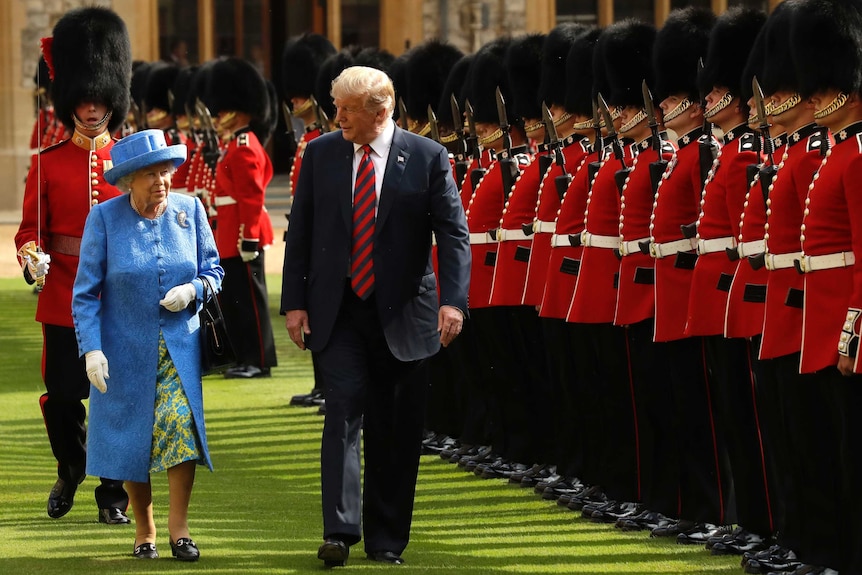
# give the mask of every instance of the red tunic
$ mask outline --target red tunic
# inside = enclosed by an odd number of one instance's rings
[[[801,247],[799,233],[808,187],[829,145],[830,137],[827,130],[811,124],[789,136],[787,146],[779,164],[779,169],[774,179],[768,201],[768,220],[769,228],[766,240],[766,252],[771,255],[799,254]],[[801,347],[803,312],[802,307],[802,297],[804,286],[804,277],[792,266],[769,270],[767,277],[767,290],[760,359],[769,359],[799,352]]]
[[[110,150],[114,142],[107,131],[93,140],[75,132],[71,139],[42,151],[40,157],[34,154],[26,183],[21,222],[14,241],[17,249],[31,241],[51,256],[50,269],[37,303],[36,320],[43,323],[73,328],[71,309],[72,289],[78,265],[80,244],[85,222],[92,204],[118,196],[122,193],[104,180],[104,171],[111,167]]]
[[[590,185],[589,176],[591,163],[598,163],[598,152],[589,152],[572,172],[574,176],[562,200],[555,226],[555,234],[552,235],[551,250],[547,265],[545,285],[539,316],[545,317],[565,319],[573,296],[583,250],[581,246],[572,246],[568,236],[579,236],[584,228],[584,215]]]
[[[727,132],[724,137],[724,144],[717,157],[703,191],[697,229],[700,243],[714,240],[707,249],[717,249],[706,254],[701,246],[694,270],[689,298],[686,335],[723,335],[728,293],[738,262],[729,260],[724,248],[734,246],[739,232],[739,216],[742,212],[748,185],[746,174],[747,166],[759,163],[755,135],[744,125]],[[717,244],[718,248],[710,247]]]
[[[545,163],[550,157],[544,152],[530,161],[528,156],[523,156],[528,165],[524,165],[505,203],[497,232],[498,245],[489,301],[491,306],[508,306],[521,305],[524,284],[526,280],[528,263],[530,256],[531,237],[523,229],[525,225],[532,226],[542,177],[550,170],[550,165]],[[546,164],[549,168],[539,173]]]
[[[228,145],[224,155],[217,165],[215,188],[215,201],[218,212],[218,225],[215,230],[215,237],[220,256],[226,258],[239,256],[238,243],[240,236],[247,241],[258,241],[258,249],[271,245],[273,239],[271,223],[264,207],[265,191],[272,177],[273,172],[270,160],[255,134],[249,130],[240,130]]]
[[[581,323],[612,323],[615,316],[619,261],[614,251],[613,242],[615,237],[617,249],[619,245],[620,194],[615,181],[615,173],[622,168],[620,162],[612,155],[603,161],[589,192],[584,220],[585,230],[582,236],[589,240],[585,243],[574,296],[567,317],[567,321]],[[637,152],[633,143],[623,147],[624,161],[630,167]],[[589,234],[601,237],[598,241],[589,239]]]
[[[619,232],[622,244],[616,307],[614,323],[618,325],[631,325],[653,317],[655,309],[654,280],[654,260],[651,256],[640,251],[639,244],[650,239],[650,224],[654,200],[654,196],[650,173],[650,164],[659,160],[659,154],[653,147],[653,138],[650,137],[637,145],[640,151],[632,163],[633,168],[626,181],[620,200]],[[675,146],[670,142],[662,141],[662,159],[670,162],[675,152]]]
[[[526,305],[537,306],[541,305],[545,289],[545,283],[551,250],[551,239],[556,232],[555,221],[559,212],[561,201],[556,186],[556,179],[563,175],[561,168],[555,164],[543,178],[535,211],[534,233],[531,244],[530,257],[522,301]],[[563,152],[567,169],[571,174],[573,169],[580,165],[583,159],[589,152],[588,141],[577,135],[571,135],[564,140]]]
[[[805,281],[801,359],[801,373],[807,373],[838,364],[838,345],[848,310],[862,309],[862,232],[862,197],[858,192],[858,185],[862,178],[862,121],[834,134],[836,144],[827,154],[809,189],[806,205],[808,212],[803,218],[800,237],[802,250],[806,256],[838,254],[851,251],[858,256],[855,264],[845,267],[838,267],[805,273]],[[858,332],[858,320],[851,328]]]
[[[466,211],[466,216],[470,237],[472,257],[470,286],[468,297],[469,308],[484,308],[490,306],[490,293],[497,253],[498,243],[491,238],[488,232],[498,227],[503,208],[503,196],[501,171],[499,163],[494,161],[473,192]],[[466,180],[463,188],[468,188],[470,184]]]
[[[676,340],[684,338],[688,310],[687,306],[694,266],[694,256],[681,232],[681,227],[696,222],[700,209],[701,189],[699,138],[703,137],[703,130],[699,128],[677,139],[678,149],[664,174],[656,192],[651,227],[652,252],[655,258],[655,325],[654,340],[658,342]]]

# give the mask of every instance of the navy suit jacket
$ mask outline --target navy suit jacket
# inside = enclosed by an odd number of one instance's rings
[[[373,260],[377,309],[390,351],[400,361],[411,361],[429,357],[439,350],[438,305],[453,305],[466,312],[471,256],[466,219],[445,148],[432,140],[402,130],[396,126],[382,184],[374,235]],[[281,311],[304,310],[308,313],[311,333],[306,339],[306,346],[313,351],[320,351],[326,346],[339,311],[350,267],[352,220],[352,186],[354,145],[337,130],[315,139],[306,148],[291,211],[283,271]],[[439,295],[431,261],[432,231],[438,245]]]

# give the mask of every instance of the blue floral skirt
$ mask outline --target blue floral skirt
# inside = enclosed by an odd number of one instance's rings
[[[189,460],[201,462],[201,451],[192,412],[177,371],[168,351],[164,338],[160,332],[159,341],[159,354],[157,374],[153,432],[150,466],[150,473],[162,471]]]

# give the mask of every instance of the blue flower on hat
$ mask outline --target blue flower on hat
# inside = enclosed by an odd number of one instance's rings
[[[113,146],[110,151],[113,167],[104,173],[105,180],[114,185],[120,178],[133,173],[140,169],[167,161],[173,162],[175,168],[185,162],[187,157],[187,147],[183,144],[167,146],[163,131],[151,129],[134,133],[122,139]]]

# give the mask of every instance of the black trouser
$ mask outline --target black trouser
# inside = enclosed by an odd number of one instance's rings
[[[756,380],[757,405],[767,473],[767,484],[769,489],[774,531],[780,542],[791,548],[796,548],[788,544],[798,542],[798,533],[792,533],[794,521],[787,522],[788,513],[798,514],[796,489],[791,471],[794,457],[791,452],[783,430],[785,425],[783,399],[788,379],[793,380],[799,378],[799,352],[777,358],[761,360],[760,376]]]
[[[544,440],[550,442],[553,451],[546,462],[556,464],[558,473],[568,477],[575,477],[583,473],[583,420],[577,414],[584,397],[584,380],[579,372],[581,366],[576,357],[576,352],[583,342],[578,340],[578,330],[574,329],[577,324],[567,324],[564,319],[550,318],[542,318],[541,322],[549,379],[551,386],[551,395],[545,402],[552,414],[548,425],[544,426],[546,436]]]
[[[722,441],[716,432],[711,395],[706,373],[703,338],[698,336],[665,342],[669,365],[668,375],[672,390],[673,407],[679,428],[676,445],[680,474],[679,479],[680,493],[678,509],[656,510],[669,515],[701,523],[725,524],[725,502],[732,490],[732,480],[726,450]]]
[[[84,478],[86,463],[86,412],[82,401],[89,396],[90,385],[86,373],[84,360],[78,356],[78,346],[74,328],[47,324],[43,324],[44,363],[44,381],[47,392],[40,397],[40,405],[51,447],[57,463],[58,477],[66,482],[76,482]],[[101,482],[95,491],[96,501],[99,508],[117,507],[125,510],[128,504],[128,498],[120,481],[101,477]]]
[[[640,457],[642,501],[647,508],[672,515],[679,504],[679,467],[677,443],[679,427],[674,408],[673,387],[669,373],[669,364],[666,344],[653,342],[654,320],[650,318],[629,326],[626,330],[628,341],[632,385],[635,393]]]
[[[251,262],[243,262],[240,256],[221,259],[225,274],[219,298],[230,338],[240,363],[261,368],[277,366],[275,345],[269,312],[265,270],[265,252],[261,251],[260,255]]]
[[[750,342],[741,338],[725,338],[719,335],[704,337],[708,372],[716,422],[716,430],[725,442],[730,463],[735,495],[735,518],[728,516],[728,521],[737,523],[748,530],[763,536],[772,535],[772,522],[769,509],[769,495],[766,483],[766,466],[760,439],[755,397],[755,372],[752,368]]]
[[[326,347],[318,353],[327,406],[321,448],[321,472],[324,537],[339,537],[349,544],[358,543],[364,531],[366,552],[391,551],[400,554],[408,544],[421,446],[425,393],[428,381],[427,360],[403,362],[396,359],[390,351],[379,318],[374,294],[362,302],[347,284],[340,310]],[[364,489],[360,453],[360,437],[364,447]]]
[[[451,342],[448,347],[443,348],[430,359],[430,382],[425,417],[425,429],[453,437],[460,437],[464,423],[463,396],[466,384],[467,372],[456,363],[456,356],[452,351],[453,346],[457,347],[457,342],[463,334],[463,328],[462,333]]]
[[[601,485],[609,498],[619,501],[639,501],[641,497],[640,488],[640,466],[638,448],[638,434],[632,384],[629,373],[628,344],[624,328],[610,324],[589,324],[589,330],[598,368],[598,387],[593,390],[598,399],[600,424],[589,432],[599,434],[595,456],[595,479],[587,479],[592,483]]]
[[[497,336],[496,331],[498,308],[470,308],[470,337],[466,341],[472,341],[476,356],[464,358],[478,369],[474,390],[471,393],[470,404],[476,396],[481,398],[481,404],[485,406],[484,417],[480,430],[478,424],[477,413],[469,409],[468,423],[465,430],[465,443],[480,443],[490,445],[496,454],[502,453],[505,446],[504,426],[501,408],[500,355],[496,347]],[[470,441],[469,437],[474,437],[484,441]]]
[[[862,488],[862,420],[859,409],[862,404],[862,374],[849,377],[834,376],[838,393],[838,406],[841,426],[841,440],[840,465],[836,474],[842,479],[840,505],[841,514],[839,520],[834,522],[839,528],[844,537],[840,544],[844,551],[840,566],[825,562],[827,566],[838,568],[842,574],[857,575],[862,574],[862,523],[859,518],[862,511],[862,500],[859,493]],[[831,367],[833,373],[838,371]]]

